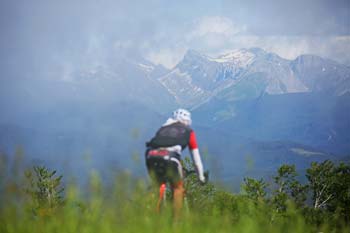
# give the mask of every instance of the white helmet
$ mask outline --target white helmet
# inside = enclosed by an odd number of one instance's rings
[[[176,120],[177,120],[187,125],[191,125],[192,121],[191,118],[191,114],[188,110],[184,109],[180,109],[182,108],[175,110],[173,113],[173,119]]]

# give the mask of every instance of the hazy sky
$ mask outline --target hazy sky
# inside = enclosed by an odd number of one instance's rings
[[[301,54],[310,53],[333,59],[350,66],[350,0],[255,0],[235,1],[229,0],[197,1],[168,1],[150,0],[146,1],[124,0],[9,0],[2,0],[0,4],[0,21],[1,33],[0,42],[1,62],[0,67],[11,73],[18,72],[19,68],[35,74],[38,70],[47,69],[53,72],[57,69],[88,65],[94,63],[102,63],[107,59],[121,53],[136,57],[141,56],[170,68],[178,62],[187,50],[191,48],[214,56],[221,53],[240,48],[260,47],[286,58],[292,59]]]

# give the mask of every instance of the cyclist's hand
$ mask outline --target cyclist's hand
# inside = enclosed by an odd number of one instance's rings
[[[209,171],[208,170],[204,172],[205,173],[199,176],[199,181],[200,179],[201,184],[206,184],[208,182],[209,178]]]
[[[199,177],[199,180],[201,184],[205,184],[206,182],[206,178],[202,173]]]

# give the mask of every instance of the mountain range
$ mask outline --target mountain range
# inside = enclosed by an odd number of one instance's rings
[[[16,145],[22,145],[26,152],[33,161],[49,161],[63,164],[72,163],[71,167],[81,166],[80,161],[86,151],[93,155],[93,164],[99,168],[113,164],[120,168],[130,167],[140,173],[144,173],[144,167],[134,163],[143,159],[144,142],[150,138],[172,110],[178,107],[185,107],[192,110],[194,125],[207,165],[218,172],[217,176],[227,180],[238,179],[244,175],[266,175],[282,163],[295,163],[303,169],[311,162],[325,159],[342,160],[350,155],[350,67],[333,61],[313,55],[302,55],[293,60],[288,60],[258,48],[236,50],[216,57],[208,56],[190,49],[173,69],[167,69],[161,65],[156,65],[142,58],[114,57],[108,61],[90,66],[78,66],[66,76],[59,72],[53,72],[45,77],[31,77],[6,80],[1,87],[0,104],[2,111],[0,118],[0,150],[11,154]],[[242,164],[250,164],[249,161],[255,161],[254,169]]]
[[[175,66],[171,71],[157,79],[169,90],[176,99],[179,104],[191,108],[195,108],[214,97],[221,99],[232,101],[258,97],[262,94],[266,93],[272,95],[295,93],[314,92],[327,91],[335,95],[341,95],[350,91],[350,68],[334,61],[311,55],[302,55],[293,60],[286,60],[273,53],[269,53],[259,48],[254,48],[250,49],[242,49],[213,58],[201,54],[195,51],[191,50],[186,53],[182,61]]]

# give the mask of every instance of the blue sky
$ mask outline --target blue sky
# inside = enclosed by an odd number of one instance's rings
[[[113,54],[125,53],[129,56],[141,56],[170,68],[180,60],[188,49],[194,49],[213,56],[235,49],[251,47],[260,47],[286,58],[292,59],[301,54],[310,53],[333,59],[350,66],[350,0],[303,0],[288,1],[284,0],[266,1],[255,0],[237,1],[228,0],[206,1],[166,1],[152,0],[146,1],[124,0],[80,0],[70,1],[66,0],[56,1],[34,0],[30,1],[20,0],[0,1],[0,25],[2,33],[0,40],[1,62],[0,67],[10,73],[16,70],[19,64],[34,73],[43,68],[52,69],[59,66],[81,66],[87,61],[102,62]]]

